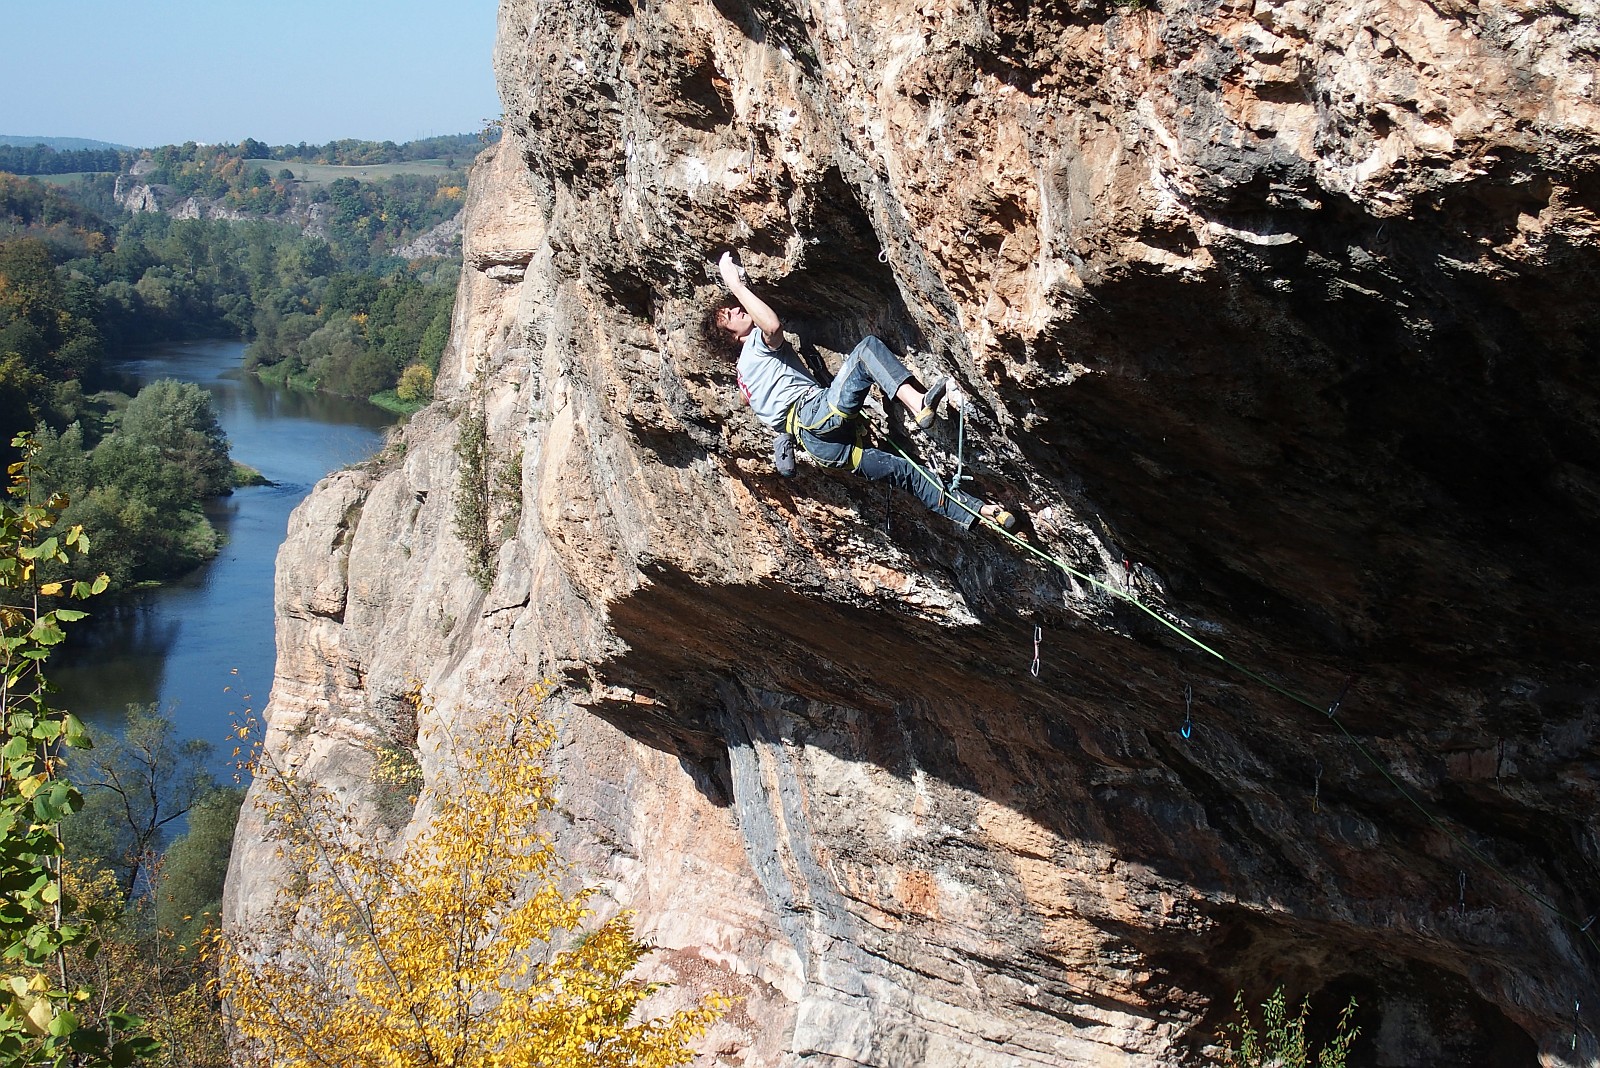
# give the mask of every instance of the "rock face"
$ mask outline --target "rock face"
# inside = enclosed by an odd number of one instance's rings
[[[446,717],[497,716],[539,678],[562,681],[563,840],[657,945],[653,975],[744,998],[706,1041],[703,1062],[752,1065],[1198,1065],[1238,990],[1256,1002],[1281,983],[1327,1020],[1354,994],[1363,1031],[1353,1065],[1596,1065],[1597,854],[1600,445],[1595,289],[1600,258],[1600,12],[1591,0],[1462,4],[1413,0],[905,3],[502,0],[496,57],[506,136],[475,168],[463,235],[465,270],[437,396],[378,462],[329,478],[297,513],[279,560],[279,659],[267,742],[290,764],[356,797],[371,796],[374,752],[413,740],[398,697],[418,678]],[[1105,586],[1074,577],[988,532],[963,532],[866,482],[809,467],[782,481],[724,359],[695,336],[716,253],[734,244],[803,347],[833,358],[871,330],[923,375],[953,374],[973,400],[963,460],[983,494],[1026,505],[1028,543]],[[230,921],[248,925],[280,876],[248,805],[230,874]],[[958,435],[948,421],[928,436],[872,417],[947,475]],[[456,445],[481,427],[492,458],[483,484],[464,482]]]
[[[243,220],[249,216],[219,200],[183,195],[173,186],[140,182],[137,178],[150,171],[147,160],[136,161],[131,175],[118,175],[114,188],[114,199],[119,206],[131,213],[167,213],[178,219],[210,219]]]
[[[395,250],[395,255],[408,260],[431,258],[455,257],[459,255],[462,230],[462,219],[459,212],[455,217],[440,223],[408,243]]]

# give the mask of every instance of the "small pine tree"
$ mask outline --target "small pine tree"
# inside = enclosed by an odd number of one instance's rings
[[[693,1056],[688,1044],[718,1017],[727,1000],[709,994],[698,1007],[655,1019],[635,1020],[642,1003],[661,987],[630,978],[649,946],[637,939],[626,914],[591,928],[590,890],[567,891],[572,876],[537,820],[554,806],[556,782],[542,760],[554,743],[553,729],[536,717],[511,716],[522,736],[496,739],[481,735],[448,747],[456,777],[432,790],[429,823],[393,853],[360,828],[351,811],[328,790],[298,780],[266,758],[257,769],[261,808],[287,862],[304,877],[284,889],[261,934],[232,933],[221,945],[221,982],[231,1018],[245,1042],[238,1062],[296,1068],[334,1064],[374,1068],[654,1067],[684,1064]]]

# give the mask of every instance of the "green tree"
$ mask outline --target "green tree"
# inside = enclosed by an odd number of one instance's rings
[[[94,750],[91,759],[73,770],[86,795],[85,807],[65,822],[68,885],[79,902],[74,916],[90,929],[99,946],[96,953],[66,952],[67,975],[100,992],[84,1019],[97,1022],[97,1005],[116,1005],[138,1013],[161,1043],[158,1068],[224,1068],[227,1061],[212,964],[203,953],[220,923],[220,902],[231,838],[243,791],[214,788],[197,760],[210,746],[177,741],[171,724],[155,707],[131,706],[126,732]],[[189,829],[161,853],[162,830],[187,813]]]
[[[222,896],[234,833],[244,796],[242,788],[214,788],[198,798],[189,812],[188,831],[168,848],[162,856],[159,879],[155,894],[155,918],[158,929],[172,934],[179,946],[191,952],[203,942],[206,929],[220,924]]]
[[[86,597],[104,588],[104,580],[65,586],[41,581],[41,564],[62,564],[88,547],[81,529],[56,530],[57,510],[34,500],[29,471],[34,445],[24,434],[11,443],[24,457],[11,467],[7,499],[0,502],[0,891],[0,959],[5,961],[0,988],[0,1061],[10,1066],[127,1065],[154,1052],[153,1042],[139,1033],[139,1021],[120,1011],[106,1011],[92,1026],[83,1019],[83,1008],[94,1004],[91,989],[69,985],[67,953],[90,951],[91,931],[71,920],[76,906],[64,885],[59,824],[81,806],[82,796],[61,773],[67,750],[89,746],[82,724],[49,704],[43,667],[51,650],[64,639],[63,625],[83,617],[80,610],[48,607],[43,597]]]
[[[201,739],[179,740],[171,720],[155,705],[128,704],[123,732],[104,738],[73,775],[86,800],[83,810],[70,822],[68,836],[79,825],[102,830],[99,842],[88,836],[99,855],[81,856],[84,866],[114,871],[127,899],[148,888],[155,861],[165,845],[166,828],[187,816],[201,799],[216,789],[216,784],[203,765],[213,747]]]
[[[72,498],[64,518],[90,532],[97,544],[96,564],[109,576],[113,589],[124,589],[143,581],[160,581],[189,569],[216,553],[220,538],[201,512],[201,501],[231,489],[233,467],[208,394],[197,386],[168,380],[152,384],[126,404],[116,429],[86,451],[87,434],[81,421],[70,425],[59,435],[45,427],[38,434],[35,466],[40,484]],[[71,564],[65,573],[84,578],[78,564]]]
[[[214,992],[214,971],[153,921],[154,903],[148,895],[128,903],[113,872],[69,866],[64,881],[76,903],[70,918],[87,930],[96,948],[92,954],[72,946],[65,955],[69,982],[95,991],[95,996],[83,1005],[82,1018],[86,1026],[101,1027],[114,1012],[136,1013],[146,1034],[156,1042],[149,1068],[227,1068],[228,1062],[219,1005]]]
[[[117,433],[131,443],[154,448],[162,461],[179,469],[192,501],[228,493],[232,484],[232,467],[226,438],[218,420],[210,394],[197,385],[164,378],[146,385],[124,410]]]

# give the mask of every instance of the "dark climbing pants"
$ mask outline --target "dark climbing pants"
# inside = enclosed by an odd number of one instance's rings
[[[904,458],[873,448],[864,448],[856,472],[872,480],[885,482],[915,494],[929,509],[942,515],[963,528],[970,528],[983,502],[960,490],[950,491],[921,473]],[[961,507],[958,501],[966,504],[970,511]]]
[[[796,416],[801,444],[810,455],[826,466],[847,467],[856,441],[856,418],[874,382],[890,400],[911,375],[897,357],[875,336],[867,336],[851,351],[831,385],[798,402]],[[873,448],[863,448],[857,472],[870,480],[885,482],[914,494],[929,508],[965,528],[970,527],[982,502],[961,490],[949,491],[901,457]]]

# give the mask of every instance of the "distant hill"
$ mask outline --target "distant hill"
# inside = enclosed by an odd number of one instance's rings
[[[68,137],[50,137],[0,134],[0,145],[26,147],[42,144],[58,151],[68,151],[90,149],[104,149],[127,150],[132,147],[91,139]]]

